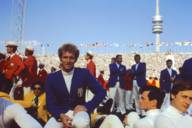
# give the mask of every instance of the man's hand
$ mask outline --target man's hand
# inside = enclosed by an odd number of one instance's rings
[[[125,125],[128,125],[128,116],[126,115],[123,121],[124,126]]]
[[[81,105],[77,105],[74,109],[74,114],[75,114],[82,111],[87,111],[87,108],[85,106]]]
[[[68,116],[62,113],[60,115],[60,121],[63,123],[64,127],[65,128],[72,128],[72,119]]]
[[[171,82],[174,82],[175,78],[175,76],[170,78]]]

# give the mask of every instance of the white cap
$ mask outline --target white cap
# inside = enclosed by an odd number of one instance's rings
[[[94,56],[92,51],[87,51],[87,54],[91,56]]]
[[[10,46],[14,46],[17,47],[18,46],[16,42],[14,41],[7,41],[6,43],[6,47]]]
[[[26,49],[30,51],[34,51],[34,48],[31,46],[27,46]]]

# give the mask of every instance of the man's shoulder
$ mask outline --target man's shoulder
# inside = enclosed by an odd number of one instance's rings
[[[163,69],[162,68],[161,73],[163,73],[167,71],[167,68]]]
[[[22,59],[20,55],[16,54],[14,54],[11,58],[11,60],[21,60]]]
[[[109,66],[113,67],[114,65],[115,67],[116,63],[111,63],[113,64],[109,64]]]
[[[121,64],[121,66],[126,67],[124,64]]]
[[[134,124],[134,128],[148,127],[152,126],[152,124],[148,117],[144,117],[144,118],[137,120]]]
[[[48,74],[48,77],[53,77],[58,76],[61,72],[61,70],[59,70]],[[46,70],[43,71],[42,69],[42,72],[46,72]]]
[[[77,67],[74,69],[74,73],[77,73],[82,75],[85,74],[89,73],[89,70],[86,68],[81,68]]]
[[[184,61],[186,63],[192,63],[192,58],[190,58]]]
[[[138,65],[146,66],[146,63],[144,62],[142,62]]]

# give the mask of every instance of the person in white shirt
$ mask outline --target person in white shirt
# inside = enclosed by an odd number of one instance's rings
[[[171,105],[167,108],[156,118],[155,123],[155,128],[191,128],[192,126],[192,118],[187,112],[187,111],[189,107],[192,102],[192,83],[182,80],[177,80],[174,84],[172,89],[171,92]]]
[[[150,86],[146,86],[146,87],[140,90],[140,94],[141,94],[139,102],[140,104],[140,108],[146,112],[146,116],[143,118],[138,120],[134,123],[133,128],[154,128],[154,121],[157,116],[160,112],[160,108],[163,102],[165,95],[165,93],[161,91],[161,90],[156,87]]]

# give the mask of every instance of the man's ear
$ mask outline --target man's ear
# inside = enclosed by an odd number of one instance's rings
[[[175,95],[171,94],[171,99],[174,99],[175,97]]]
[[[157,107],[157,100],[153,100],[151,101],[154,107]]]

